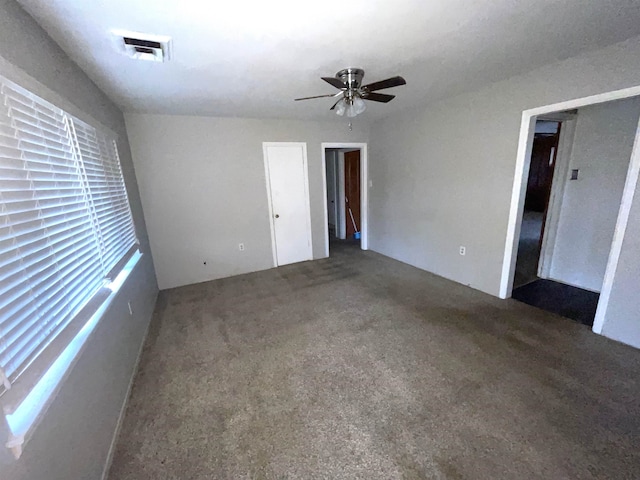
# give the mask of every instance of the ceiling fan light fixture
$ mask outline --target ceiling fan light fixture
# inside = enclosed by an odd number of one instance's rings
[[[322,77],[320,78],[341,91],[335,94],[318,95],[293,99],[296,101],[328,97],[342,97],[329,109],[334,111],[339,116],[346,116],[352,118],[362,113],[366,110],[366,101],[370,101],[383,103],[387,103],[395,98],[396,96],[382,93],[377,93],[378,90],[383,90],[403,85],[407,85],[405,79],[399,76],[393,77],[366,85],[362,85],[362,81],[364,76],[364,70],[357,68],[348,68],[339,71],[334,77]]]
[[[358,95],[356,95],[353,100],[353,104],[352,106],[355,112],[354,116],[363,113],[366,109],[366,104],[362,98]]]
[[[362,98],[356,95],[351,98],[346,98],[341,99],[335,107],[335,111],[338,116],[343,116],[346,114],[347,117],[352,118],[362,113],[366,110],[366,105]]]

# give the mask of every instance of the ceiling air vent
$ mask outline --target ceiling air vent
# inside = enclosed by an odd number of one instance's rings
[[[121,45],[124,49],[124,53],[131,58],[138,60],[142,60],[158,62],[167,62],[170,58],[170,37],[164,36],[126,32],[113,32],[121,38],[123,43]]]

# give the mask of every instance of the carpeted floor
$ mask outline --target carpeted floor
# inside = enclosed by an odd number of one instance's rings
[[[161,292],[113,462],[110,480],[215,479],[631,479],[640,479],[640,352],[592,334],[589,328],[513,300],[502,301],[371,252],[349,246],[331,249],[332,258]]]

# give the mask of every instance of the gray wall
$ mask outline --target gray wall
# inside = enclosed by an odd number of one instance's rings
[[[346,121],[337,117],[325,122],[243,119],[133,114],[126,114],[126,120],[147,223],[159,287],[163,289],[271,268],[273,264],[262,142],[307,142],[312,231],[313,258],[325,257],[324,241],[326,232],[323,182],[325,175],[321,160],[321,142],[367,142],[368,126],[359,121],[354,122],[353,131],[349,131]],[[244,243],[245,251],[239,251],[238,243]]]
[[[579,169],[579,180],[566,180],[551,261],[550,278],[579,287],[599,292],[601,290],[630,161],[631,153],[640,114],[640,99],[635,98],[580,108],[577,117],[575,135],[568,169]]]
[[[2,479],[48,480],[97,479],[102,475],[142,342],[154,307],[157,290],[154,271],[122,113],[54,43],[38,25],[12,0],[0,0],[0,73],[37,94],[91,123],[100,123],[118,134],[118,146],[137,231],[144,255],[94,332],[33,435],[19,460],[0,467]],[[130,317],[126,301],[131,301],[134,313]]]
[[[638,281],[640,269],[640,195],[637,188],[631,209],[616,273],[612,288],[603,326],[602,334],[606,336],[631,345],[640,348],[640,306],[638,286]]]
[[[498,295],[502,268],[522,111],[527,109],[632,86],[640,85],[640,36],[615,45],[538,69],[523,75],[493,84],[480,90],[444,100],[429,106],[386,118],[372,124],[370,148],[370,177],[374,185],[370,190],[370,248],[384,254],[494,295]],[[465,256],[460,256],[457,249],[461,244],[467,247]]]

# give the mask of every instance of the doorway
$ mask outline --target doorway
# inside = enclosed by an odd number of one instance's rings
[[[601,292],[606,292],[608,275],[615,274],[615,252],[620,223],[628,218],[623,216],[625,202],[630,201],[630,177],[634,177],[634,146],[640,114],[640,99],[635,97],[584,105],[571,111],[547,112],[530,116],[527,137],[528,165],[523,169],[519,203],[519,235],[515,250],[516,256],[512,280],[513,298],[559,314],[590,326],[598,333],[597,312],[606,310],[606,301],[601,303]]]
[[[514,288],[521,287],[538,279],[538,271],[542,242],[551,192],[553,176],[557,160],[559,142],[562,123],[557,121],[537,120],[533,142],[527,186],[518,249],[514,282]]]
[[[548,246],[545,250],[547,257],[546,266],[553,261],[553,243],[545,233],[548,224],[557,226],[558,220],[553,214],[559,215],[562,210],[561,189],[558,184],[564,182],[565,176],[561,170],[571,163],[571,150],[574,140],[573,135],[577,112],[560,112],[550,117],[538,117],[534,133],[517,256],[512,298],[576,321],[585,325],[592,326],[600,293],[567,283],[565,275],[559,275],[560,279],[554,279],[550,273],[550,268],[544,268],[541,259],[542,247],[546,237]],[[557,208],[550,211],[551,195],[555,177]],[[565,148],[560,148],[561,137]],[[558,121],[558,116],[564,120]]]
[[[367,164],[367,151],[366,144],[352,143],[322,143],[322,156],[325,175],[325,244],[326,256],[330,256],[330,250],[343,247],[355,248],[364,250],[368,249],[367,194],[368,179]]]

